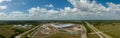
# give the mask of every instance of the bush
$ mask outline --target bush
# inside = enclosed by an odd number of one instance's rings
[[[6,38],[4,36],[0,35],[0,38]]]

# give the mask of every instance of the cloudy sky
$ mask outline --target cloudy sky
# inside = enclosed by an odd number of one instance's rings
[[[0,20],[120,20],[120,0],[0,0]]]

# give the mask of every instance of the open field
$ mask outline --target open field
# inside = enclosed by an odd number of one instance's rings
[[[0,25],[0,38],[11,38],[16,34],[15,31],[14,29],[13,31],[12,25]]]
[[[95,33],[94,32],[94,31],[89,28],[86,24],[87,23],[76,21],[77,22],[73,22],[65,21],[67,22],[61,21],[62,22],[56,21],[58,22],[54,21],[56,22],[48,21],[50,22],[46,21],[48,22],[31,22],[33,23],[29,22],[24,22],[18,23],[20,22],[16,23],[18,22],[14,23],[16,22],[10,23],[12,22],[5,23],[7,22],[2,22],[0,25],[0,38],[12,38],[17,35],[21,34],[27,31],[27,30],[31,30],[29,29],[24,29],[14,28],[13,25],[22,24],[22,25],[27,24],[31,24],[34,26],[32,28],[38,25],[39,24],[55,23],[61,24],[68,23],[72,23],[77,24],[84,25],[87,31],[87,38],[99,38],[99,36]],[[92,22],[94,21],[90,22],[89,23],[93,25],[98,29],[109,36],[113,37],[114,38],[120,38],[119,34],[120,35],[119,31],[120,33],[120,22],[114,22],[116,21],[112,22],[110,22],[106,21],[108,22],[104,21],[106,22],[102,21],[97,22],[99,21]],[[40,37],[53,38],[74,38],[72,37],[77,38],[81,38],[81,34],[74,34],[64,33],[67,31],[62,30],[58,30],[61,31],[53,34],[50,34],[50,36],[48,35],[44,35],[41,33],[37,33],[36,30],[37,32],[37,27],[35,32],[35,29],[34,31],[30,31],[32,32],[24,35],[26,36],[24,38],[28,37],[28,35],[33,33],[34,35],[34,37],[38,38],[36,37],[40,38],[39,37],[40,34]],[[38,31],[40,31],[39,29]],[[3,23],[5,24],[2,24]],[[38,34],[35,34],[36,33]]]
[[[87,37],[90,38],[100,38],[96,35],[98,34],[88,34]]]
[[[14,25],[0,25],[0,38],[13,38],[17,35],[22,33],[28,30],[28,29],[16,28],[12,26]]]
[[[94,32],[93,30],[89,28],[86,24],[84,24],[86,28],[87,32],[87,38],[99,38],[97,34],[90,34]]]
[[[60,32],[58,33],[57,33],[51,36],[47,37],[48,38],[81,38],[81,35],[79,34],[69,34]]]
[[[32,21],[0,21],[0,38],[13,38],[18,35],[25,32],[25,31],[29,30],[34,27],[41,23],[42,22]],[[28,28],[27,28],[29,24],[30,25],[32,26]],[[26,26],[27,26],[27,27],[26,28]]]
[[[27,35],[31,35],[30,38],[81,38],[81,32],[80,34],[81,30],[80,29],[82,28],[80,24],[71,24],[67,23],[69,24],[65,23],[66,24],[62,23],[64,24],[58,23],[59,24],[53,23],[47,23],[49,24],[44,24],[29,34]],[[58,28],[60,27],[54,27],[57,26],[61,26],[64,25],[67,27],[62,27]],[[66,25],[70,25],[71,26],[66,26]],[[86,32],[84,30],[81,31]],[[86,34],[85,33],[85,35],[86,35]],[[83,37],[83,36],[82,35],[82,37]]]
[[[99,25],[95,25],[95,27],[108,35],[113,37],[114,38],[120,38],[119,34],[120,35],[119,31],[120,33],[120,23],[102,23]]]

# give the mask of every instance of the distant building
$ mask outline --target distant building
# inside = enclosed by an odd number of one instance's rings
[[[74,25],[72,24],[61,24],[55,25],[56,24],[52,25],[53,27],[58,28],[63,28],[72,27]]]
[[[21,28],[26,29],[26,28],[30,28],[34,25],[28,24],[23,25],[19,24],[20,25],[13,25],[13,27]]]

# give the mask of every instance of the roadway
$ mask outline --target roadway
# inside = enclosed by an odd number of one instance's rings
[[[105,34],[99,30],[97,29],[92,25],[87,22],[85,22],[89,28],[93,30],[100,38],[113,38]]]
[[[82,25],[81,26],[81,38],[87,38],[87,32],[86,28]]]
[[[14,37],[16,38],[20,38],[24,35],[27,34],[32,31],[41,26],[39,25],[23,33],[16,36]]]

